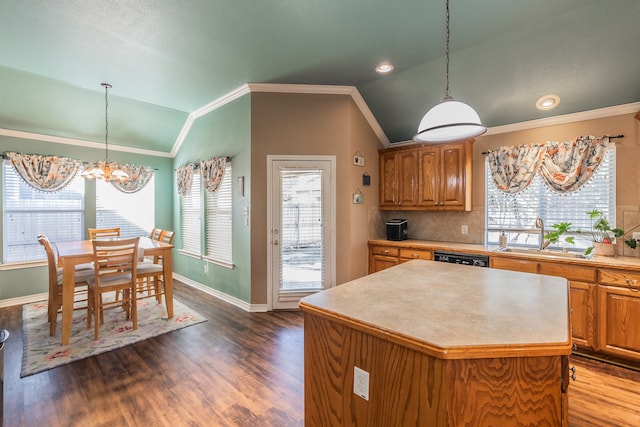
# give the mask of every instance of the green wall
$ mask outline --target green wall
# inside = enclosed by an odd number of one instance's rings
[[[155,168],[155,197],[156,203],[155,212],[156,226],[160,228],[173,229],[174,220],[172,207],[173,197],[173,164],[171,158],[121,152],[110,150],[110,160],[127,163],[140,164]],[[84,161],[93,161],[103,159],[105,154],[104,150],[63,144],[0,136],[0,153],[14,151],[23,153],[65,156]],[[48,287],[47,269],[43,266],[0,270],[0,299],[15,298],[46,292]],[[95,224],[95,201],[91,200],[85,203],[85,226],[89,227]],[[95,199],[95,183],[87,180],[85,188],[85,197],[89,200],[93,194]]]
[[[206,261],[174,252],[174,271],[178,274],[247,303],[251,303],[251,261],[250,252],[251,238],[250,227],[245,224],[243,213],[245,208],[250,210],[251,190],[251,98],[248,94],[195,120],[187,136],[174,160],[174,169],[181,165],[220,156],[228,156],[232,158],[233,206],[233,269],[209,263],[208,273],[204,273]],[[174,199],[173,215],[176,233],[175,246],[181,248],[180,199],[177,195]],[[237,178],[244,175],[245,189],[244,196],[239,195],[236,186]]]

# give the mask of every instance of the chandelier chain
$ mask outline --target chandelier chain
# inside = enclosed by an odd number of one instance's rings
[[[108,134],[108,91],[109,87],[111,87],[109,84],[103,83],[103,85],[105,88],[105,144],[106,156],[105,160],[107,164],[109,163],[109,159]]]

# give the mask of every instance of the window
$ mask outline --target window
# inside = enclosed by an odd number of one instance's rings
[[[79,240],[84,239],[84,180],[78,176],[62,191],[51,193],[40,192],[27,185],[17,174],[11,165],[3,162],[2,171],[3,233],[2,235],[3,263],[11,263],[31,261],[45,259],[45,254],[37,239],[37,235],[44,232],[52,242],[62,241]]]
[[[120,227],[122,237],[128,237],[147,236],[155,224],[155,197],[154,178],[152,178],[143,189],[135,193],[124,193],[118,190],[109,183],[96,179],[96,228],[105,228]]]
[[[231,165],[227,163],[222,183],[216,192],[212,194],[207,192],[206,231],[206,258],[224,265],[232,265],[232,172]]]
[[[182,203],[181,213],[182,250],[187,253],[199,256],[201,255],[201,208],[202,204],[201,195],[201,175],[196,171],[193,175],[191,190],[187,196],[181,197],[181,205]]]
[[[496,187],[490,173],[488,162],[485,162],[486,180],[486,244],[498,244],[499,236],[504,229],[508,234],[509,246],[538,247],[540,235],[535,233],[535,222],[537,217],[542,217],[546,229],[550,229],[553,223],[570,222],[572,229],[590,230],[591,222],[586,212],[596,209],[601,210],[614,227],[615,223],[616,192],[615,171],[615,149],[610,149],[606,153],[603,161],[591,180],[576,192],[566,195],[560,195],[548,189],[538,175],[528,188],[514,195],[501,192]],[[567,247],[570,249],[583,250],[591,245],[588,240],[581,238],[580,234],[575,234],[575,245]]]

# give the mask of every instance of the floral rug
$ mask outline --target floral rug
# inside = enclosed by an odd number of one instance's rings
[[[27,376],[122,347],[156,336],[206,321],[204,317],[174,298],[174,318],[167,319],[165,304],[159,304],[153,299],[138,300],[138,330],[133,330],[131,321],[127,319],[122,308],[104,310],[104,323],[100,327],[98,341],[93,340],[93,323],[90,329],[86,329],[86,309],[74,311],[70,341],[68,346],[61,346],[61,315],[58,316],[58,323],[55,336],[50,337],[47,319],[47,301],[23,305],[23,328],[24,344],[21,377]]]

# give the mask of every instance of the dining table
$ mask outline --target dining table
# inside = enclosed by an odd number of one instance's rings
[[[65,241],[56,243],[58,254],[58,266],[62,267],[63,274],[62,293],[62,333],[61,345],[68,345],[71,333],[74,301],[75,273],[75,265],[92,262],[94,257],[92,240],[82,240],[80,241]],[[163,258],[163,274],[166,309],[168,318],[173,318],[172,269],[172,250],[175,245],[140,236],[138,249],[144,251],[144,256],[153,257],[158,256]]]

